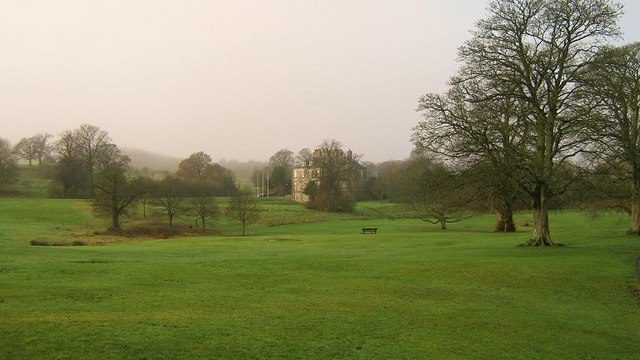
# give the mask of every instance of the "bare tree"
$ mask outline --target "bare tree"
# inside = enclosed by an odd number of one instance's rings
[[[240,223],[242,231],[242,236],[245,236],[246,232],[246,227],[254,223],[259,219],[260,211],[257,198],[253,196],[251,191],[243,188],[244,189],[238,189],[235,195],[230,198],[226,211],[227,215],[232,219]]]
[[[89,177],[89,190],[92,196],[94,185],[94,173],[100,161],[108,163],[108,157],[106,153],[113,153],[113,148],[110,137],[107,132],[94,125],[84,124],[74,131],[74,135],[77,149],[86,167]]]
[[[207,230],[206,226],[207,221],[220,213],[219,209],[213,194],[212,188],[206,184],[198,184],[191,191],[191,198],[188,200],[192,210],[197,217],[203,232]]]
[[[120,157],[120,158],[100,168],[96,173],[95,183],[96,191],[94,202],[94,208],[99,212],[107,213],[111,218],[111,229],[118,232],[121,228],[120,221],[121,216],[127,211],[132,203],[137,200],[140,195],[144,190],[126,176],[129,161],[127,157]]]
[[[85,197],[89,191],[89,175],[87,167],[84,163],[76,132],[72,131],[64,131],[53,147],[53,151],[57,160],[54,169],[53,175],[56,182],[60,187],[60,195],[66,198],[75,197]]]
[[[49,140],[52,136],[49,134],[44,133],[40,133],[35,135],[32,139],[34,144],[35,150],[35,158],[37,158],[39,166],[43,164],[43,160],[47,159],[50,155],[51,151],[51,147],[49,143]]]
[[[211,156],[201,151],[196,153],[191,154],[190,157],[180,162],[179,167],[176,173],[177,177],[187,180],[199,182],[204,180],[207,170],[212,164],[212,160]]]
[[[17,170],[16,159],[13,152],[13,149],[10,143],[7,139],[0,137],[0,185],[7,183],[15,179],[17,174]]]
[[[35,137],[26,137],[28,138],[23,138],[18,141],[14,148],[14,152],[21,158],[27,160],[31,167],[34,159],[35,161],[37,154],[37,146]]]
[[[305,165],[305,164],[313,159],[313,154],[311,150],[307,148],[304,148],[300,150],[296,156],[296,162],[301,165]]]
[[[631,233],[640,235],[640,120],[639,116],[640,102],[640,42],[620,47],[609,47],[602,50],[590,67],[583,78],[583,84],[579,92],[583,101],[584,116],[590,117],[589,128],[590,138],[594,146],[592,154],[596,155],[598,160],[615,165],[615,169],[625,180],[629,181],[631,190],[630,198],[631,208]]]
[[[440,225],[441,230],[447,230],[447,224],[461,221],[466,218],[467,208],[473,198],[472,194],[465,188],[463,183],[455,174],[446,169],[443,165],[435,163],[425,158],[419,157],[409,161],[409,165],[404,171],[404,182],[405,200],[410,209],[423,221]]]
[[[550,236],[548,218],[549,198],[553,190],[553,177],[558,165],[579,153],[585,140],[579,136],[584,127],[582,119],[573,109],[580,77],[593,61],[596,53],[606,38],[620,34],[616,23],[621,13],[621,6],[609,0],[493,0],[488,7],[489,16],[478,22],[472,38],[460,48],[460,57],[465,65],[461,81],[482,81],[488,84],[484,100],[491,101],[497,98],[518,99],[525,105],[528,115],[521,124],[528,150],[522,153],[521,169],[528,172],[528,186],[523,187],[531,197],[533,203],[535,229],[530,239],[526,244],[530,246],[542,246],[555,245]]]
[[[159,185],[156,195],[160,206],[166,215],[169,221],[169,228],[172,229],[174,224],[174,220],[177,215],[187,210],[184,184],[179,180],[173,177],[166,177]]]
[[[518,167],[519,155],[522,151],[523,139],[518,125],[527,114],[523,112],[516,99],[500,98],[490,101],[475,101],[486,92],[479,83],[468,81],[453,86],[446,95],[428,94],[421,98],[418,110],[423,111],[425,119],[415,128],[412,139],[419,153],[423,152],[452,161],[459,166],[473,169],[466,176],[473,176],[474,180],[483,184],[488,191],[484,194],[488,202],[497,207],[499,215],[496,231],[512,232],[516,230],[513,215],[514,203],[520,194],[518,181],[523,175]],[[455,77],[451,83],[457,82]]]
[[[317,210],[334,212],[345,211],[352,211],[354,206],[357,194],[359,181],[359,177],[362,167],[354,157],[350,156],[350,152],[345,153],[342,148],[342,144],[336,140],[326,140],[319,146],[317,156],[314,157],[314,165],[318,171],[318,179],[307,187],[307,194],[310,196],[309,207]]]

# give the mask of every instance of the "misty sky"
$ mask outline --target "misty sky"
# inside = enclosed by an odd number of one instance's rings
[[[217,159],[265,159],[282,146],[294,150],[319,144],[324,139],[335,138],[372,161],[406,158],[410,151],[409,133],[420,117],[415,111],[418,97],[426,92],[442,91],[456,67],[456,49],[469,35],[469,30],[484,13],[485,1],[380,0],[187,0],[1,0],[0,5],[0,135],[14,141],[41,131],[56,134],[84,123],[96,124],[109,132],[117,144],[182,157],[202,149]],[[627,0],[621,25],[625,33],[624,42],[640,41],[640,0]]]

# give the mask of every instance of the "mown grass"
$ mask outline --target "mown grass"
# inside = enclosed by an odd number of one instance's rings
[[[165,239],[129,239],[106,246],[29,246],[29,240],[42,237],[57,242],[105,226],[104,220],[96,219],[86,201],[27,198],[1,198],[0,211],[0,358],[384,358],[528,358],[631,359],[640,357],[640,300],[634,292],[638,285],[634,272],[635,261],[640,255],[640,239],[624,235],[628,219],[615,213],[596,217],[574,212],[552,213],[552,236],[567,247],[548,249],[530,249],[516,246],[527,238],[528,229],[524,227],[516,234],[492,234],[494,215],[476,216],[443,232],[433,225],[402,217],[400,208],[375,202],[360,204],[355,214],[315,214],[297,205],[275,199],[267,200],[262,222],[251,228],[252,236],[196,236]],[[224,233],[235,234],[236,225],[219,221],[216,226]],[[378,235],[359,235],[361,226],[378,226]],[[528,214],[519,214],[517,224],[530,222]]]

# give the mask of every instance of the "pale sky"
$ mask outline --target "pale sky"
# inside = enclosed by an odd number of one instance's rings
[[[486,1],[381,0],[103,0],[0,0],[0,135],[14,141],[41,131],[56,134],[88,122],[107,130],[117,144],[180,157],[203,149],[216,159],[266,159],[279,148],[312,148],[325,139],[335,138],[370,161],[405,158],[411,153],[410,130],[421,118],[415,111],[418,97],[427,92],[442,91],[456,67],[456,50],[467,37],[474,24],[484,13]],[[625,33],[624,42],[640,41],[640,0],[627,0],[621,25]]]

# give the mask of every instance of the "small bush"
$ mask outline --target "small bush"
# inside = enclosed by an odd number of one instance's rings
[[[71,244],[71,246],[84,246],[86,245],[84,241],[80,240],[74,240]]]

